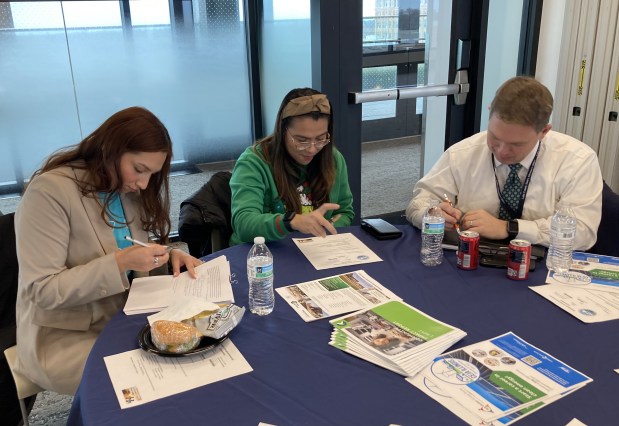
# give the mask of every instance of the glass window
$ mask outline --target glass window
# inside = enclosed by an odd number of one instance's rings
[[[505,2],[494,0],[489,2],[487,36],[483,87],[482,106],[489,106],[499,86],[506,80],[516,75],[518,55],[520,42],[521,20],[523,4],[523,0]],[[488,122],[488,110],[483,108],[480,120],[480,130],[486,130]]]
[[[144,106],[154,112],[167,125],[174,142],[174,160],[191,164],[234,159],[252,140],[252,133],[245,28],[241,20],[239,0],[207,0],[179,1],[181,7],[172,7],[168,0],[130,1],[128,10],[122,10],[119,0],[102,1],[22,2],[0,3],[0,142],[0,192],[10,190],[21,179],[29,177],[45,157],[58,148],[78,142],[98,126],[112,113],[132,105]]]
[[[311,58],[310,0],[263,0],[263,11],[261,57],[261,84],[264,134],[272,133],[278,108],[284,96],[289,90],[299,87],[312,87]]]
[[[424,57],[427,22],[427,0],[364,0],[363,5],[363,91],[367,91],[424,84]],[[423,99],[418,99],[407,103],[394,100],[366,103],[362,104],[362,119],[364,123],[363,141],[373,141],[380,137],[388,139],[399,137],[410,136],[409,129],[417,129],[415,135],[419,132],[420,115],[423,111]],[[393,131],[388,135],[382,132],[382,136],[378,136],[381,126],[389,126]],[[416,104],[412,109],[410,103]]]

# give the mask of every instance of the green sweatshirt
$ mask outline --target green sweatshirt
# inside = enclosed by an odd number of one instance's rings
[[[283,224],[283,217],[286,211],[284,204],[279,195],[270,166],[257,154],[253,151],[253,147],[248,147],[240,156],[236,162],[230,182],[232,197],[232,226],[234,231],[230,240],[230,246],[246,242],[253,242],[254,236],[263,236],[267,242],[280,239],[289,233]],[[342,215],[334,224],[336,227],[350,225],[354,216],[352,204],[352,195],[348,182],[347,168],[344,158],[341,153],[334,148],[334,157],[336,168],[336,177],[329,195],[329,202],[340,204],[340,209],[326,212],[325,219],[338,214]]]

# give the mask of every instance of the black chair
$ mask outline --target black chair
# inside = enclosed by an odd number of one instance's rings
[[[4,408],[2,416],[4,424],[17,425],[22,420],[22,416],[14,380],[9,366],[5,357],[4,351],[16,344],[16,321],[15,312],[18,282],[18,264],[16,250],[14,224],[14,213],[0,215],[0,340],[0,400]],[[36,397],[32,396],[25,405],[30,409]]]
[[[197,191],[181,203],[178,232],[180,240],[187,243],[190,254],[199,258],[229,246],[229,239],[232,234],[231,217],[231,192],[229,184],[231,173],[227,171],[216,172],[201,189]]]
[[[602,197],[602,212],[600,225],[598,229],[596,244],[588,251],[592,253],[619,257],[619,194],[614,193],[612,189],[604,182]]]

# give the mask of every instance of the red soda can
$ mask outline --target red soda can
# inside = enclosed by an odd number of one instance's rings
[[[528,278],[529,272],[531,253],[531,243],[525,240],[516,239],[511,241],[510,240],[507,263],[507,277],[514,280],[524,280]]]
[[[480,240],[479,233],[474,231],[462,231],[459,236],[459,241],[457,255],[457,267],[464,270],[472,270],[477,269],[479,261],[479,244]]]

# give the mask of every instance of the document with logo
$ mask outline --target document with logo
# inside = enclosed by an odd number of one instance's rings
[[[547,284],[556,284],[580,287],[587,285],[597,290],[612,291],[619,292],[619,258],[582,252],[574,252],[572,256],[572,265],[569,271],[564,273],[559,273],[549,272],[546,281]]]
[[[341,233],[343,234],[328,235],[324,237],[294,238],[292,240],[311,263],[317,270],[383,261],[377,255],[355,236],[350,233]]]
[[[363,270],[357,271],[278,288],[276,290],[301,317],[304,321],[308,322],[361,309],[381,303],[388,300],[402,300],[400,298],[372,278]]]
[[[427,385],[435,387],[435,392],[448,397],[486,424],[532,410],[566,396],[589,383],[592,379],[515,335],[509,332],[498,337],[473,344],[436,357],[430,365],[419,373],[419,379],[428,379]]]
[[[530,289],[552,302],[556,305],[580,320],[585,323],[593,323],[619,319],[619,292],[611,291],[598,290],[591,286],[578,287],[555,285],[551,285],[531,286]]]
[[[546,279],[547,285],[533,286],[529,288],[585,323],[592,323],[619,319],[619,258],[588,253],[574,252],[572,257],[573,261],[569,271],[562,273],[549,272]]]
[[[232,377],[254,371],[233,343],[229,340],[226,340],[211,350],[189,356],[175,357],[165,357],[139,349],[105,357],[103,357],[121,409],[129,408]]]
[[[562,395],[551,398],[542,403],[542,402],[493,421],[489,423],[485,423],[474,413],[469,411],[448,395],[441,391],[439,387],[433,382],[431,378],[419,374],[412,377],[407,377],[406,380],[414,386],[449,410],[468,424],[474,425],[479,424],[484,424],[487,426],[505,426],[510,425],[523,418],[533,413],[566,395]]]

